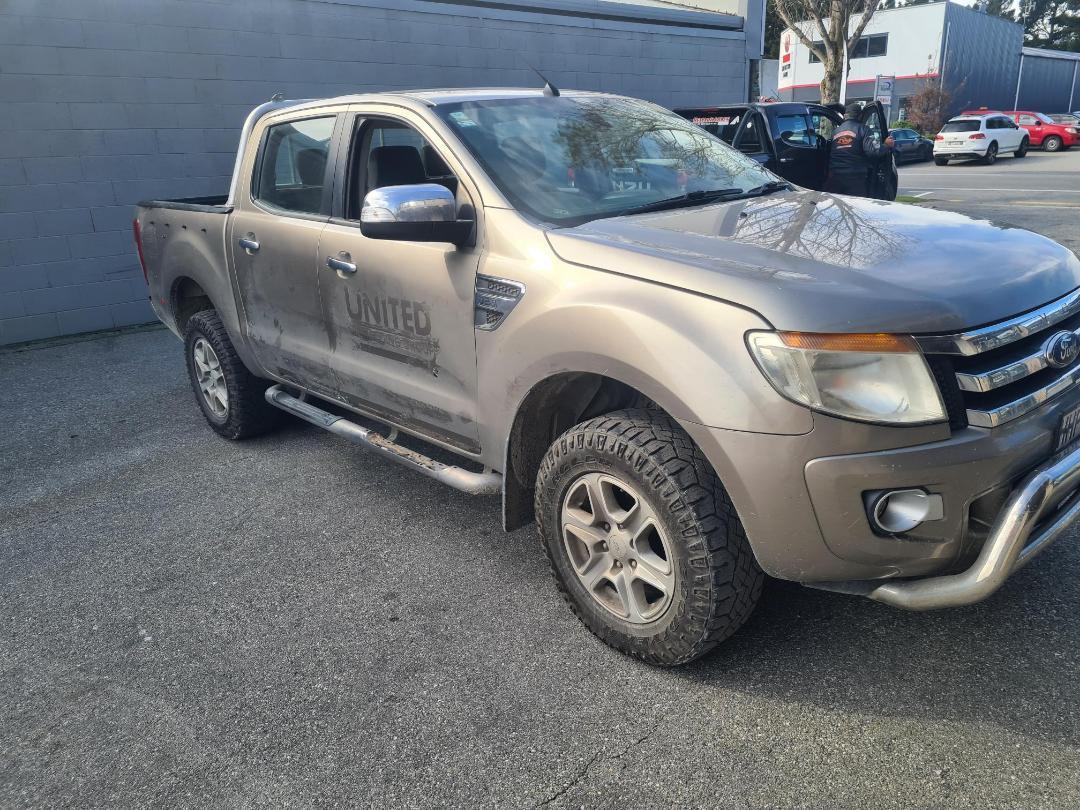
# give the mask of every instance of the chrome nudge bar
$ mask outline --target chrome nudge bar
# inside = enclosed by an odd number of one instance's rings
[[[1062,456],[1052,458],[1027,476],[1011,493],[993,526],[975,562],[966,570],[957,574],[898,581],[870,581],[835,583],[805,583],[811,587],[857,594],[898,607],[914,610],[926,610],[965,605],[983,600],[999,588],[1009,576],[1049,546],[1080,514],[1080,498],[1070,498],[1080,485],[1080,446]]]

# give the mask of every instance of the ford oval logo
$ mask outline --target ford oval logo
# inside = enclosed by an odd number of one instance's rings
[[[1069,365],[1075,361],[1080,354],[1080,338],[1076,333],[1069,331],[1061,331],[1051,337],[1044,346],[1044,357],[1049,365],[1056,368],[1061,368]]]

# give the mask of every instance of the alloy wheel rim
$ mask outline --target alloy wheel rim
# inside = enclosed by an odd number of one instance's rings
[[[632,624],[647,624],[660,618],[670,605],[676,589],[676,575],[670,546],[654,510],[633,486],[612,475],[594,472],[581,475],[569,486],[561,508],[561,532],[565,551],[577,578],[596,603],[612,614]]]
[[[227,415],[229,403],[227,387],[219,359],[213,348],[205,338],[200,337],[194,343],[192,353],[198,383],[202,397],[207,406],[216,417],[223,418]]]

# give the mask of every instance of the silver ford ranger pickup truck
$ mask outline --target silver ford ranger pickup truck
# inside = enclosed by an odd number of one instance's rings
[[[399,92],[263,104],[246,119],[228,197],[142,202],[133,228],[155,309],[181,339],[196,400],[213,430],[232,440],[265,433],[288,413],[467,493],[500,496],[507,531],[535,521],[559,588],[583,623],[606,643],[652,663],[675,665],[699,657],[744,624],[760,596],[764,574],[921,611],[983,600],[1066,530],[1080,509],[1080,260],[1041,235],[945,212],[799,189],[679,116],[643,100],[546,88]]]

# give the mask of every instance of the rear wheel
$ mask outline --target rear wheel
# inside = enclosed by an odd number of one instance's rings
[[[760,595],[764,575],[756,563],[735,509],[712,469],[691,440],[672,419],[651,411],[625,410],[599,417],[569,429],[550,446],[537,475],[536,512],[539,531],[559,588],[577,616],[599,638],[616,649],[655,664],[676,666],[699,657],[736,631],[750,615]]]
[[[1043,150],[1049,152],[1058,152],[1062,147],[1063,143],[1061,138],[1055,135],[1051,135],[1044,138],[1042,146]]]
[[[190,380],[199,405],[208,423],[220,435],[229,439],[244,439],[264,433],[277,426],[281,420],[281,412],[265,401],[264,396],[268,383],[250,373],[237,354],[216,311],[206,310],[197,313],[188,320],[185,331],[185,355]]]
[[[940,166],[946,166],[949,162],[948,158],[935,156],[934,161],[935,165]]]
[[[996,142],[992,142],[988,147],[982,162],[986,165],[993,165],[996,161],[998,154],[998,147]]]
[[[1029,140],[1025,137],[1018,148],[1015,153],[1015,158],[1022,158],[1026,156],[1029,148]]]

